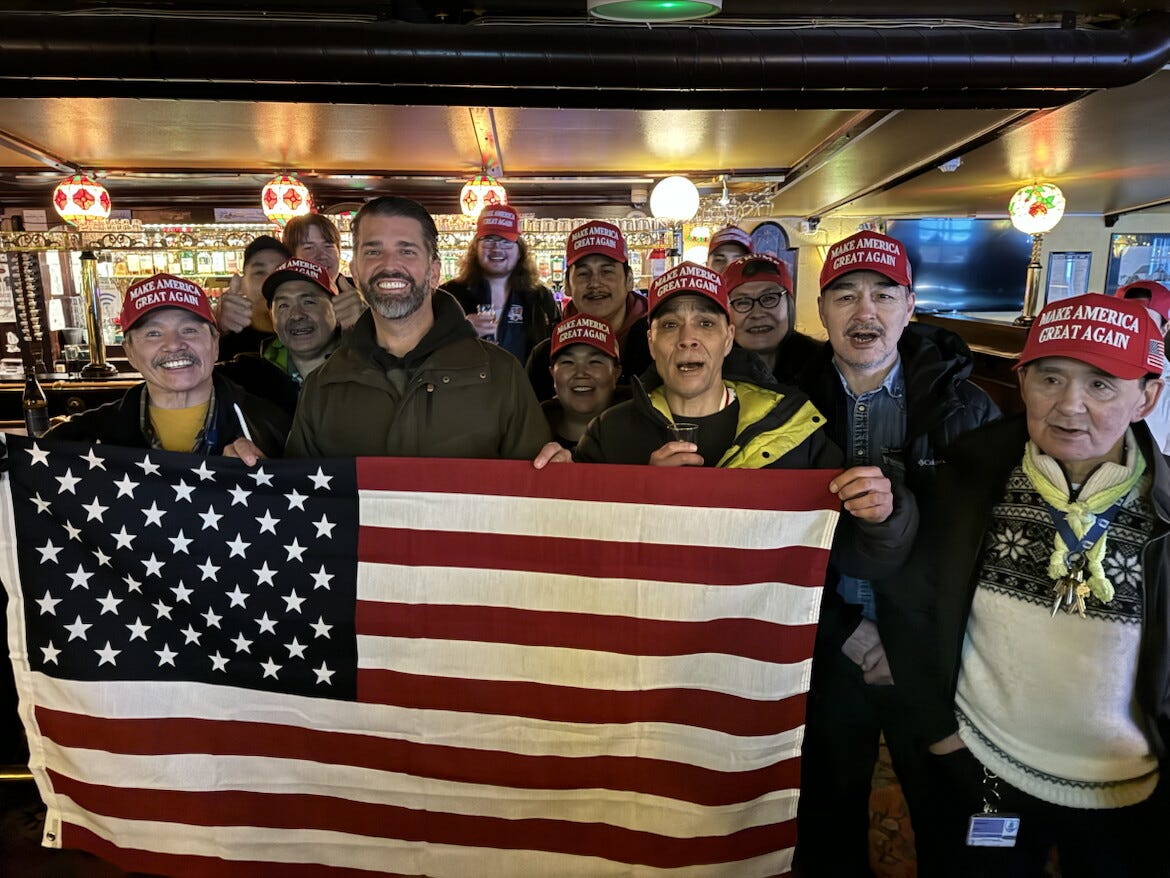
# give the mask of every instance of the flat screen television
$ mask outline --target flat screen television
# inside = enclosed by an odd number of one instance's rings
[[[954,311],[1020,311],[1022,307],[1027,266],[1031,256],[1031,237],[1015,229],[1007,219],[924,218],[912,220],[889,220],[885,232],[906,245],[912,267],[917,312]]]

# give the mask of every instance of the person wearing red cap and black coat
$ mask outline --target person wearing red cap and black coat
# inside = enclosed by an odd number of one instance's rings
[[[574,449],[591,421],[613,403],[620,369],[617,345],[612,329],[605,321],[585,315],[577,315],[555,326],[551,340],[552,375],[557,396],[540,404],[552,432],[554,441],[570,451]]]
[[[263,294],[269,308],[276,335],[262,344],[260,352],[241,354],[217,366],[217,374],[231,379],[256,395],[274,402],[293,416],[305,378],[325,361],[339,344],[341,331],[332,305],[336,293],[325,267],[304,259],[289,259],[265,280]]]
[[[615,224],[599,220],[586,223],[573,230],[566,241],[566,289],[572,300],[564,305],[564,319],[581,313],[605,321],[613,328],[621,354],[622,374],[619,380],[623,386],[651,364],[645,337],[648,329],[646,297],[634,292],[634,278],[628,262],[627,244],[623,233]],[[527,360],[526,371],[538,399],[545,400],[554,397],[555,391],[550,376],[549,345],[547,341],[536,346]]]
[[[998,417],[999,411],[985,393],[968,380],[973,364],[969,350],[957,334],[912,322],[914,298],[909,260],[902,242],[877,233],[862,232],[835,244],[828,253],[820,281],[819,314],[830,338],[808,361],[795,380],[827,417],[827,431],[846,452],[849,464],[871,463],[916,494],[931,477],[943,448],[960,435]],[[810,694],[796,861],[803,876],[869,875],[868,805],[879,742],[883,733],[911,812],[921,876],[946,874],[936,855],[923,747],[915,737],[908,705],[899,686],[899,646],[885,631],[900,607],[884,602],[877,571],[829,579],[823,601]]]
[[[494,342],[511,353],[523,364],[535,346],[549,338],[552,328],[560,318],[559,308],[550,291],[540,283],[536,266],[526,242],[521,235],[519,214],[509,205],[486,207],[478,217],[476,234],[464,255],[459,275],[441,287],[457,299],[481,338]]]
[[[778,383],[792,384],[797,374],[808,366],[821,350],[820,342],[797,331],[795,327],[795,304],[791,274],[785,262],[767,254],[745,256],[730,263],[721,273],[732,311],[732,320],[736,328],[736,344],[760,357]]]
[[[1170,800],[1170,472],[1142,420],[1165,391],[1159,379],[1164,361],[1161,334],[1139,302],[1089,294],[1048,304],[1033,324],[1017,367],[1025,413],[970,432],[951,445],[930,489],[922,492],[923,525],[912,561],[888,592],[905,610],[898,618],[908,658],[894,673],[913,698],[915,723],[930,746],[937,831],[947,854],[948,876],[1043,875],[1054,845],[1065,876],[1166,876],[1166,829]],[[985,802],[1014,821],[1015,840],[1011,847],[969,846],[968,831]]]
[[[125,333],[124,350],[133,368],[144,376],[144,382],[128,390],[122,399],[74,416],[51,429],[46,436],[56,439],[95,441],[113,445],[217,455],[246,435],[239,417],[243,416],[255,444],[268,456],[281,456],[292,418],[269,401],[251,395],[235,383],[213,373],[219,335],[209,301],[201,288],[192,282],[166,274],[159,274],[131,285],[126,291],[120,321]]]

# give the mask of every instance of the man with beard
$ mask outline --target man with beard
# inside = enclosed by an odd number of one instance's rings
[[[521,363],[525,363],[533,347],[550,336],[552,327],[559,320],[559,308],[550,291],[539,283],[538,271],[527,244],[520,233],[520,220],[517,211],[508,205],[485,208],[478,217],[476,233],[463,257],[459,275],[442,287],[459,301],[480,337],[495,343],[514,354]]]
[[[207,296],[197,284],[166,274],[159,274],[131,285],[126,292],[120,319],[125,334],[124,351],[133,368],[143,376],[145,382],[128,390],[122,399],[77,415],[50,430],[47,436],[58,439],[91,441],[120,446],[200,453],[207,456],[222,453],[249,431],[256,442],[248,444],[270,457],[281,454],[290,417],[268,401],[250,395],[234,382],[213,374],[218,344],[218,332]]]
[[[365,203],[353,221],[353,275],[369,307],[343,339],[334,354],[306,380],[288,443],[288,456],[408,456],[531,459],[549,438],[549,429],[518,360],[497,346],[480,340],[453,296],[437,290],[440,271],[435,223],[425,208],[410,199],[386,195]]]
[[[340,332],[332,301],[335,295],[326,268],[306,260],[290,259],[278,267],[263,284],[263,294],[270,310],[275,337],[264,342],[259,353],[241,354],[216,369],[219,373],[234,380],[258,396],[272,400],[293,416],[305,378],[325,361],[338,345]]]
[[[848,466],[878,466],[893,481],[916,493],[930,483],[944,447],[959,435],[998,417],[999,411],[983,391],[967,380],[974,363],[961,338],[947,330],[911,322],[915,302],[909,258],[902,242],[875,232],[860,232],[830,247],[820,279],[819,316],[830,337],[795,380],[827,419],[828,434],[846,453]],[[948,874],[935,852],[934,810],[927,801],[924,750],[911,731],[912,708],[899,687],[898,652],[903,643],[886,644],[886,627],[897,623],[900,607],[875,595],[881,580],[899,581],[875,569],[838,576],[828,581],[818,631],[809,701],[796,858],[798,873],[803,876],[868,875],[868,805],[879,740],[883,734],[910,810],[918,852],[920,876]]]

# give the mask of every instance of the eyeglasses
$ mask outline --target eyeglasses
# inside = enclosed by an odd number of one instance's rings
[[[487,249],[510,249],[515,246],[517,242],[497,237],[485,237],[478,240],[479,245]]]
[[[785,292],[769,292],[755,298],[743,296],[730,300],[729,304],[737,313],[748,314],[757,303],[765,310],[773,308],[778,305],[784,296]]]

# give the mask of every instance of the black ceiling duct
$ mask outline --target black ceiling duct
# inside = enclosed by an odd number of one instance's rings
[[[389,104],[470,105],[584,108],[776,108],[1030,108],[1062,105],[1092,90],[1128,85],[1151,75],[1170,60],[1170,13],[1151,11],[1115,29],[898,25],[778,27],[685,26],[633,27],[596,24],[423,25],[398,22],[305,22],[256,18],[227,21],[181,14],[131,15],[8,14],[0,24],[0,97],[147,97]]]

